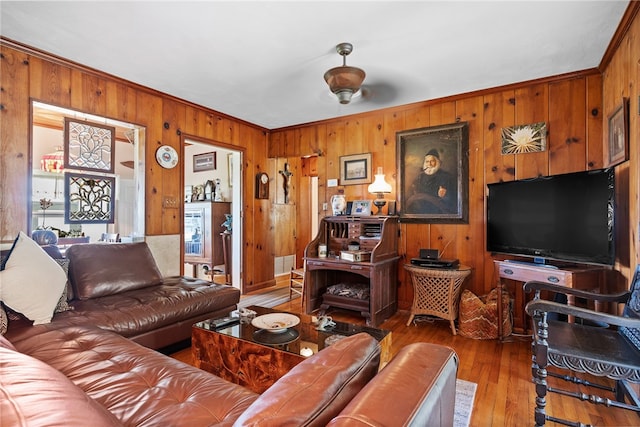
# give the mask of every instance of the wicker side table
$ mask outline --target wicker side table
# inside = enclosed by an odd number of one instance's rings
[[[471,267],[461,265],[458,269],[441,269],[425,268],[407,264],[403,266],[410,274],[414,291],[414,297],[409,320],[406,325],[409,326],[416,315],[432,315],[449,320],[453,335],[457,335],[454,322],[458,315],[460,296],[463,280],[471,274]]]

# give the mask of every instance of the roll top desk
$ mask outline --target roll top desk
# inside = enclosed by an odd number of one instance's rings
[[[318,310],[324,311],[329,307],[334,307],[359,311],[366,319],[368,325],[377,326],[397,311],[397,303],[398,223],[397,217],[379,216],[356,217],[348,216],[333,216],[323,218],[319,226],[318,235],[306,246],[304,254],[305,266],[305,280],[304,303],[308,314]],[[334,285],[357,286],[368,286],[368,298],[360,299],[328,294],[326,290]],[[367,255],[368,261],[350,261],[339,258],[342,251],[347,251],[352,244],[357,244]],[[320,257],[319,245],[326,245],[327,249],[326,257]]]

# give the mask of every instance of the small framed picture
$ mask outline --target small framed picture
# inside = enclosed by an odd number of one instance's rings
[[[611,167],[628,160],[628,149],[629,137],[628,133],[629,125],[629,98],[623,98],[623,101],[608,118],[608,137],[604,144],[606,144],[604,152],[605,157],[604,162],[604,167]]]
[[[199,154],[193,156],[193,172],[199,172],[203,171],[216,170],[217,166],[216,161],[216,152],[211,152],[207,153]]]
[[[372,153],[365,153],[363,154],[359,154],[340,157],[340,185],[349,185],[371,183],[372,177],[372,164],[371,166],[372,157]]]
[[[357,200],[352,203],[351,215],[356,216],[371,216],[371,204],[372,204],[370,200]]]

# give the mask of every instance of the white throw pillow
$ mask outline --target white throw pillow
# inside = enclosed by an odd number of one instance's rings
[[[8,307],[34,321],[34,325],[50,322],[57,304],[66,285],[67,277],[60,265],[53,259],[34,241],[21,231],[6,261],[4,270],[0,271],[0,300]]]

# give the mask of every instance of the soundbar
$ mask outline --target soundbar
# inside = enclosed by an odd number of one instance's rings
[[[459,259],[439,259],[417,258],[411,258],[411,264],[421,267],[432,268],[453,269],[458,268],[459,264]]]

